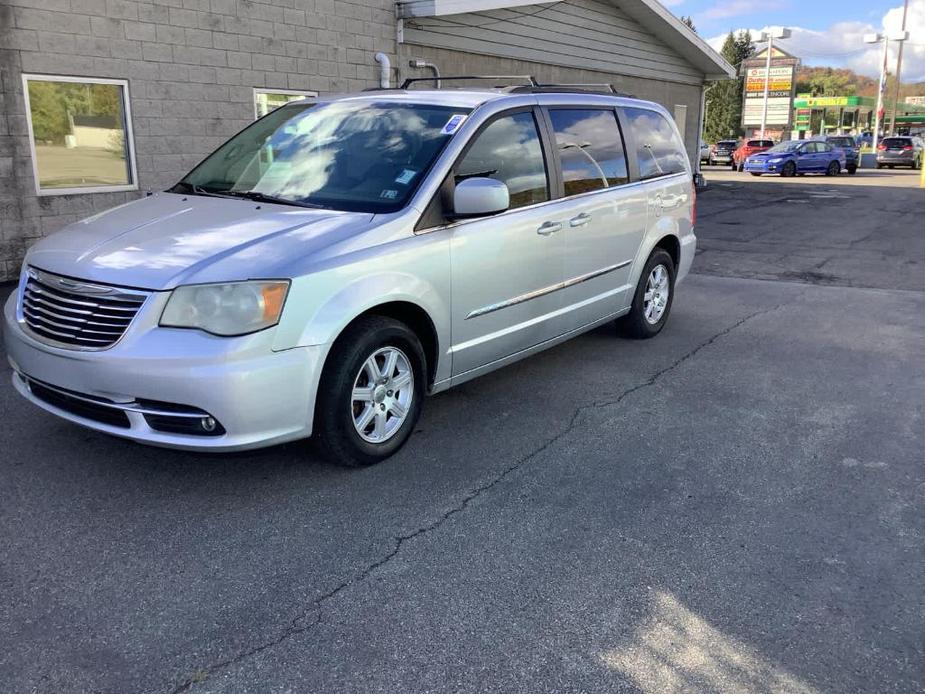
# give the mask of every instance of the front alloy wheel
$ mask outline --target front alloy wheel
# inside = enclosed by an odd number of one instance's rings
[[[355,429],[363,440],[375,444],[384,443],[397,433],[406,419],[414,396],[414,375],[408,358],[399,348],[390,346],[376,350],[364,363],[356,377],[352,391],[351,410]]]
[[[338,337],[326,361],[316,399],[313,436],[316,447],[324,458],[346,466],[363,466],[380,462],[395,453],[410,436],[421,413],[427,378],[426,358],[418,336],[404,323],[385,316],[367,315],[357,319]]]

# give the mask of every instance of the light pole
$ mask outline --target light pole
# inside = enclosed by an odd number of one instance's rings
[[[762,33],[759,40],[767,42],[766,72],[763,99],[761,126],[761,137],[766,139],[766,129],[768,109],[769,90],[771,67],[771,63],[773,48],[773,39],[785,39],[791,37],[791,30],[783,27],[773,27]]]
[[[891,135],[895,135],[896,112],[899,99],[901,84],[901,75],[903,52],[904,43],[900,42],[898,50],[896,73],[896,83],[894,91],[894,105],[891,117],[889,131]],[[901,31],[905,33],[907,19],[909,0],[905,0],[904,5]],[[907,34],[905,38],[909,38]]]
[[[876,33],[868,34],[864,35],[864,42],[870,44],[882,42],[883,46],[881,65],[880,81],[878,90],[877,107],[875,118],[875,125],[872,140],[872,150],[876,153],[879,140],[880,129],[884,111],[884,94],[886,85],[888,54],[888,48],[890,40],[902,42],[908,38],[908,32],[902,31],[883,35]],[[896,105],[894,103],[894,119]]]

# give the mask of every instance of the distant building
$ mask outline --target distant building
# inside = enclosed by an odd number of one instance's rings
[[[907,96],[904,100],[905,103],[911,105],[925,106],[925,96]]]

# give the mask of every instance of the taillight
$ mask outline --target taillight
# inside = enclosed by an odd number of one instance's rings
[[[885,145],[881,143],[879,144],[878,145],[878,150],[886,150],[886,145]]]
[[[905,145],[903,148],[904,151],[911,151],[913,150],[913,146],[911,145]]]

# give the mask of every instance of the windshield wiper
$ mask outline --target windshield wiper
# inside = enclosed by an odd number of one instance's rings
[[[281,204],[300,207],[317,209],[325,207],[318,204],[297,201],[282,198],[255,191],[241,191],[229,190],[224,192],[224,196],[242,198],[258,202],[264,202],[274,204]]]
[[[182,188],[185,193],[191,193],[197,195],[216,197],[228,197],[219,191],[208,189],[198,185],[189,183],[185,181],[181,181],[172,189],[167,192],[180,192],[174,189]]]

